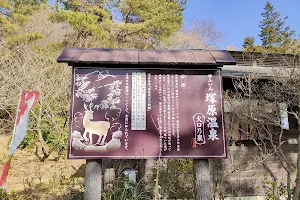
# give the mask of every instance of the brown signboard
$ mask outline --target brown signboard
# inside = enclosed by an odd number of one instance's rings
[[[73,67],[73,76],[70,132],[69,137],[69,158],[77,158],[92,159],[96,158],[137,159],[162,157],[171,158],[193,158],[226,157],[222,102],[222,82],[220,69],[182,70],[136,70],[127,70]]]

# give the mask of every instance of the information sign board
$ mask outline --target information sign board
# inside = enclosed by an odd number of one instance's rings
[[[73,67],[73,75],[72,92],[68,157],[73,158],[96,159],[94,158],[138,159],[163,157],[170,158],[193,158],[226,157],[224,125],[222,102],[222,78],[220,69],[182,70],[159,70],[153,69],[133,70],[85,68]]]

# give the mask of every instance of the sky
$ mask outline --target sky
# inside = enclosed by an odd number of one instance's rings
[[[255,44],[261,44],[258,35],[260,31],[259,24],[262,18],[261,17],[266,0],[252,0],[248,1],[242,0],[187,0],[186,8],[184,11],[184,27],[191,27],[193,19],[206,19],[214,21],[216,30],[221,31],[224,35],[219,44],[219,49],[225,49],[229,44],[238,49],[241,49],[245,37],[250,36],[255,37]],[[296,31],[296,37],[300,36],[300,0],[269,0],[274,6],[276,11],[280,13],[282,18],[288,16],[286,24]],[[49,4],[53,4],[56,0],[49,0]]]
[[[249,1],[241,0],[188,0],[186,6],[184,13],[184,19],[185,27],[192,27],[192,19],[210,19],[214,21],[216,30],[220,31],[225,34],[220,43],[219,48],[223,49],[230,44],[237,48],[241,48],[245,37],[254,35],[256,44],[260,44],[260,40],[258,35],[260,32],[259,24],[261,20],[261,13],[266,2],[265,0],[253,0]],[[300,36],[300,0],[269,0],[274,6],[276,11],[280,13],[282,18],[288,16],[286,24],[296,31],[296,36]]]

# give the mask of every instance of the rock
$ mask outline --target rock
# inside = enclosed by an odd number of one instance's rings
[[[112,135],[112,139],[121,139],[123,134],[122,133],[121,131],[115,131],[117,132],[113,132]]]
[[[73,138],[72,143],[72,148],[77,149],[83,149],[87,146],[81,142],[79,138]]]
[[[114,151],[120,148],[121,146],[121,141],[118,139],[113,139],[109,141],[106,145],[107,152],[108,151]]]
[[[73,131],[72,135],[71,133],[71,137],[72,139],[77,138],[80,140],[84,139],[83,138],[80,132],[76,131]]]

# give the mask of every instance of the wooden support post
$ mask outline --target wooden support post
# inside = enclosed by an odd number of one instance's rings
[[[195,159],[193,160],[194,178],[195,182],[194,187],[195,196],[195,200],[211,200],[212,198],[211,190],[210,186],[211,182],[210,175],[209,164],[208,159]]]
[[[85,199],[88,200],[101,200],[102,184],[102,179],[103,175],[102,168],[102,160],[98,159],[100,160],[86,160],[86,165],[85,184]]]

